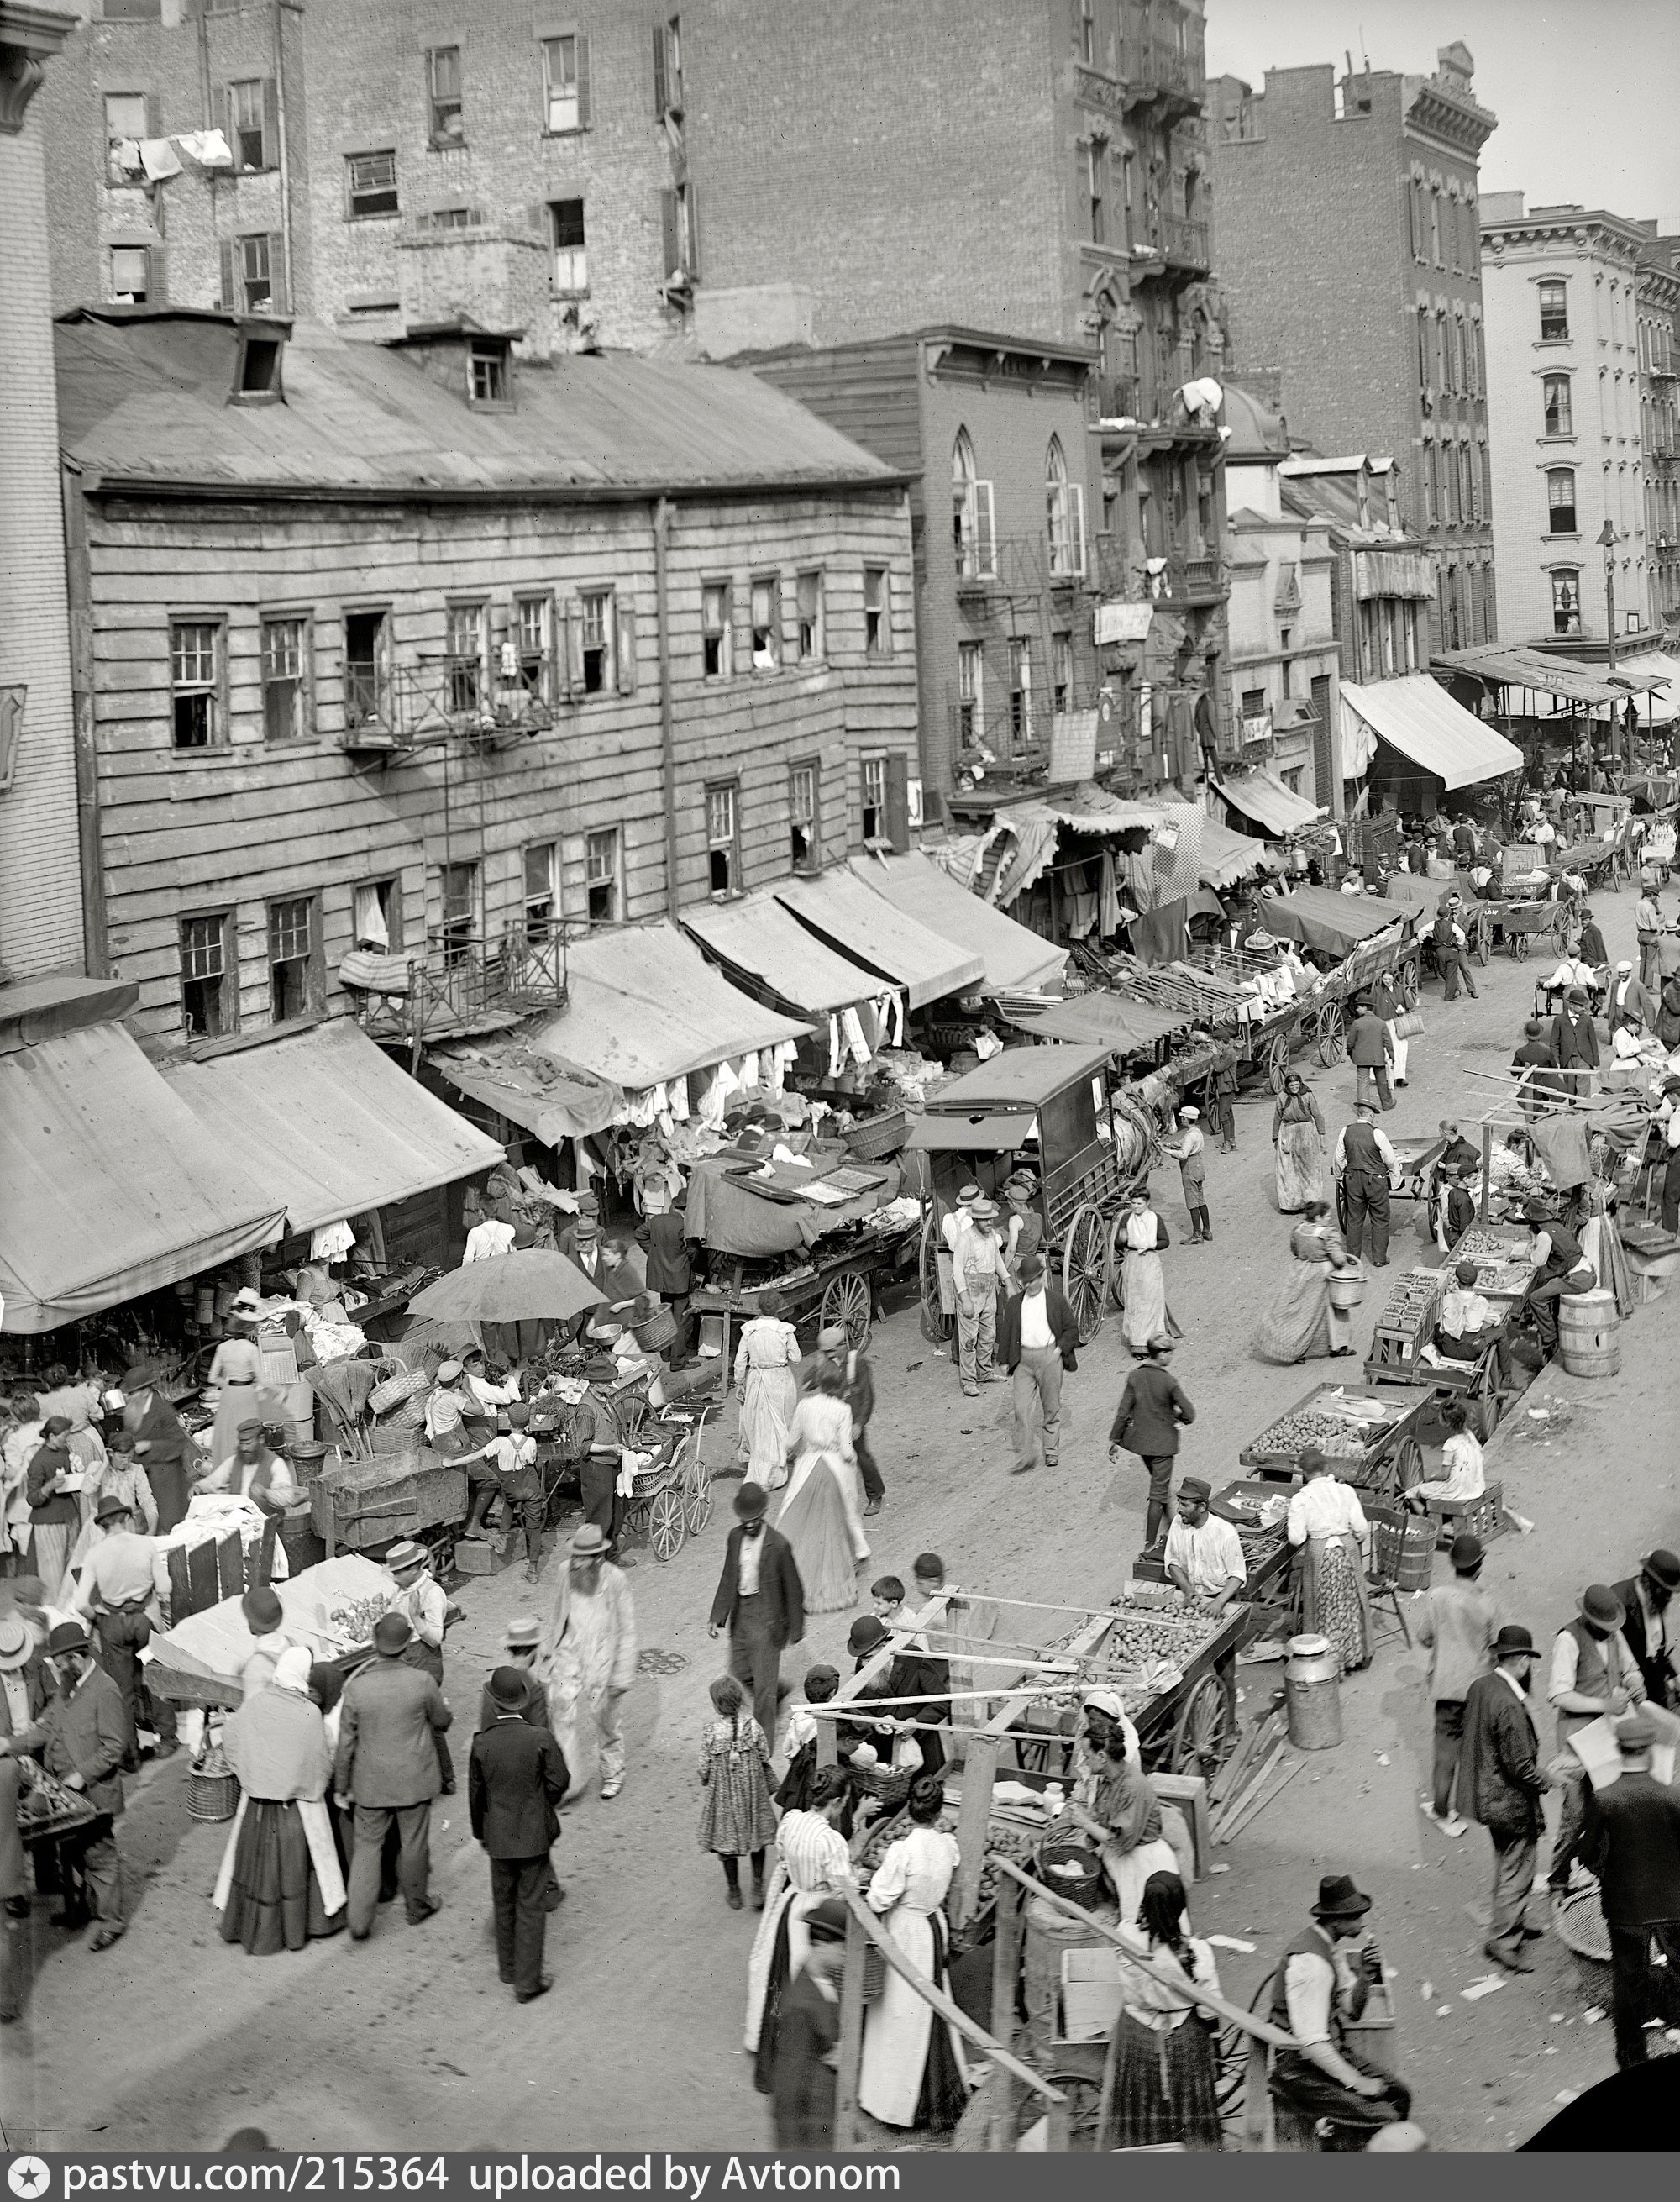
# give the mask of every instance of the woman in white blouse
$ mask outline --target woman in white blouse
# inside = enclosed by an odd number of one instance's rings
[[[1307,1447],[1299,1458],[1303,1483],[1289,1501],[1286,1533],[1291,1546],[1303,1548],[1303,1632],[1325,1636],[1339,1653],[1344,1672],[1364,1666],[1371,1657],[1371,1626],[1365,1569],[1371,1532],[1356,1493],[1330,1472],[1325,1454],[1316,1447]]]
[[[859,2087],[859,2104],[872,2117],[893,2126],[945,2132],[956,2123],[967,2100],[969,2087],[960,2036],[896,1972],[888,1968],[883,1993],[866,2009]],[[944,1806],[943,1781],[925,1774],[913,1782],[908,1804],[911,1829],[889,1846],[866,1890],[867,1904],[878,1914],[893,1941],[921,1974],[947,1992],[948,1930],[942,1907],[960,1861],[956,1840],[937,1825]]]

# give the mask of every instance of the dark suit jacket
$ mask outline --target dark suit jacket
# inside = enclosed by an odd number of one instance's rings
[[[1601,1907],[1607,1923],[1635,1928],[1680,1919],[1680,1793],[1659,1784],[1648,1771],[1625,1771],[1607,1789],[1589,1792],[1582,1854],[1600,1879]]]
[[[1193,1423],[1195,1410],[1169,1370],[1148,1362],[1134,1369],[1123,1392],[1108,1441],[1141,1456],[1152,1458],[1177,1453],[1179,1448],[1178,1426]]]
[[[561,1746],[548,1728],[534,1726],[520,1715],[499,1717],[495,1726],[475,1735],[470,1753],[468,1791],[472,1831],[493,1858],[529,1858],[544,1857],[560,1833],[557,1807],[569,1787],[569,1772]]]
[[[1581,929],[1579,952],[1580,960],[1598,969],[1607,965],[1609,960],[1602,933],[1595,921],[1589,921]]]
[[[648,1290],[668,1297],[679,1296],[691,1290],[692,1271],[685,1234],[686,1219],[684,1212],[673,1209],[648,1219],[638,1235],[647,1248],[646,1281]]]
[[[1357,1067],[1380,1069],[1394,1057],[1394,1045],[1386,1026],[1373,1015],[1366,1013],[1356,1018],[1348,1034],[1348,1050],[1349,1059]]]
[[[1459,1796],[1464,1810],[1497,1836],[1507,1840],[1535,1839],[1541,1830],[1543,1781],[1537,1762],[1538,1740],[1532,1715],[1526,1703],[1521,1703],[1498,1670],[1474,1680],[1466,1695],[1459,1769]]]
[[[138,1457],[146,1472],[158,1510],[158,1534],[165,1534],[185,1518],[187,1504],[189,1438],[173,1406],[154,1389],[140,1422],[133,1432],[137,1445],[145,1444],[147,1451]]]
[[[760,1561],[759,1593],[772,1637],[780,1647],[800,1641],[805,1633],[804,1589],[791,1546],[778,1532],[767,1526],[762,1533],[763,1549]],[[738,1559],[743,1532],[738,1522],[729,1533],[720,1580],[709,1616],[712,1626],[733,1625],[737,1608]]]
[[[1667,1706],[1669,1686],[1672,1675],[1665,1658],[1648,1657],[1644,1610],[1638,1598],[1639,1578],[1630,1578],[1613,1586],[1614,1593],[1622,1602],[1626,1615],[1622,1633],[1643,1676],[1648,1695],[1654,1705]],[[1680,1611],[1677,1611],[1675,1619],[1680,1622]]]
[[[429,1801],[443,1787],[437,1737],[449,1728],[452,1715],[432,1675],[399,1659],[378,1657],[351,1677],[342,1696],[339,1740],[334,1769],[334,1793],[347,1794],[358,1805],[393,1809]]]
[[[1551,1061],[1555,1068],[1566,1068],[1577,1065],[1598,1069],[1601,1057],[1595,1024],[1589,1011],[1577,1016],[1565,1010],[1553,1018],[1550,1033]]]
[[[130,1746],[126,1706],[116,1685],[102,1669],[97,1668],[69,1695],[54,1694],[46,1700],[39,1722],[15,1739],[15,1746],[38,1750],[48,1770],[62,1778],[74,1771],[83,1776],[86,1796],[100,1812],[115,1816],[125,1809],[120,1769]]]
[[[1078,1342],[1077,1321],[1060,1290],[1048,1281],[1045,1287],[1046,1313],[1054,1344],[1061,1354],[1064,1368],[1071,1373],[1077,1369],[1076,1351]],[[997,1326],[996,1356],[1005,1368],[1013,1371],[1020,1359],[1021,1311],[1025,1293],[1015,1293],[1005,1302]]]
[[[543,1684],[533,1671],[526,1672],[526,1695],[519,1716],[535,1727],[547,1728],[549,1723],[547,1694]],[[501,1716],[502,1710],[491,1697],[486,1683],[481,1693],[477,1732],[481,1734],[491,1728]]]

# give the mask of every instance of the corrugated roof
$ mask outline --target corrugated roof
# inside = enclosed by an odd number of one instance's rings
[[[899,476],[796,403],[749,374],[725,367],[663,364],[615,352],[569,356],[514,368],[515,404],[508,410],[475,410],[455,395],[401,352],[344,339],[315,324],[300,323],[284,352],[284,403],[230,406],[240,333],[232,320],[203,316],[109,321],[85,309],[55,327],[61,439],[87,474],[116,480],[369,492],[391,490],[446,494],[895,481]]]
[[[1590,705],[1625,700],[1630,691],[1644,692],[1661,686],[1658,678],[1629,674],[1624,667],[1618,667],[1614,684],[1597,667],[1568,657],[1521,646],[1491,645],[1436,654],[1431,662],[1502,685],[1521,687]]]

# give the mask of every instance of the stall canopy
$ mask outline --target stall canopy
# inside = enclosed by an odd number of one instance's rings
[[[1231,885],[1268,861],[1269,852],[1251,836],[1239,833],[1210,817],[1201,827],[1200,875],[1204,885],[1215,887]],[[1197,914],[1194,904],[1190,914]]]
[[[1499,733],[1467,710],[1429,674],[1413,674],[1365,685],[1342,680],[1340,690],[1344,712],[1352,712],[1359,722],[1452,790],[1523,769],[1524,753]]]
[[[882,994],[883,981],[817,939],[770,892],[758,891],[736,902],[696,905],[681,913],[681,927],[732,971],[763,987],[782,1007],[822,1016]]]
[[[1624,663],[1612,678],[1601,668],[1577,660],[1521,646],[1489,645],[1437,654],[1432,662],[1436,667],[1461,672],[1496,685],[1524,688],[1588,706],[1625,700],[1630,694],[1659,686],[1659,675],[1634,675]],[[1342,684],[1344,698],[1349,694],[1349,683]],[[1383,689],[1396,684],[1382,683]]]
[[[908,1151],[992,1153],[1018,1150],[1031,1135],[1036,1119],[1033,1114],[991,1114],[972,1117],[927,1115],[918,1120],[906,1138],[905,1147]]]
[[[531,1045],[637,1092],[734,1057],[805,1039],[810,1027],[766,1008],[727,983],[669,920],[590,934],[567,945],[567,1007],[533,1032]]]
[[[930,857],[919,853],[900,857],[854,858],[850,868],[863,882],[902,913],[959,949],[978,951],[984,960],[984,975],[978,991],[986,995],[1039,992],[1060,982],[1068,954],[960,885]]]
[[[304,1031],[280,1035],[225,1055],[166,1066],[163,1075],[202,1129],[234,1157],[246,1182],[285,1213],[287,1229],[299,1233],[373,1210],[491,1168],[504,1159],[503,1149],[399,1069],[351,1022],[336,1019]]]
[[[1216,777],[1215,786],[1226,802],[1280,839],[1318,820],[1318,808],[1285,786],[1276,776],[1261,769],[1240,776]]]
[[[975,991],[985,979],[985,963],[972,947],[955,946],[865,885],[849,870],[834,870],[810,879],[787,880],[772,890],[777,900],[815,934],[907,992],[912,1010],[946,996]]]
[[[978,1117],[987,1114],[1006,1115],[1035,1110],[1046,1100],[1066,1089],[1084,1075],[1095,1075],[1103,1069],[1113,1050],[1112,1042],[1101,1045],[1009,1048],[940,1088],[929,1103],[929,1115]]]
[[[73,1001],[33,1023],[41,1038],[24,1039],[31,1024],[6,1016],[9,989],[0,995],[0,1276],[4,1331],[36,1334],[78,1320],[255,1251],[280,1237],[285,1222],[282,1199],[249,1175],[234,1152],[205,1130],[115,1018],[136,999],[135,989],[104,987],[125,1000],[81,1024]]]
[[[1368,898],[1346,896],[1335,890],[1303,886],[1289,896],[1261,895],[1260,903],[1264,925],[1271,933],[1339,958],[1348,956],[1361,942],[1394,925],[1411,921],[1413,915],[1408,909]]]
[[[1188,1028],[1195,1020],[1191,1010],[1175,1010],[1109,990],[1098,990],[1048,1004],[1042,1010],[1020,1006],[1011,1010],[1011,1022],[1037,1037],[1087,1045],[1102,1045],[1118,1055],[1152,1047],[1158,1039]]]
[[[1665,688],[1652,685],[1648,688],[1647,703],[1638,707],[1638,715],[1642,722],[1648,716],[1656,724],[1671,723],[1680,714],[1680,657],[1652,650],[1618,662],[1618,676],[1649,684],[1667,682]]]
[[[512,1039],[504,1042],[464,1045],[431,1054],[432,1067],[457,1090],[536,1134],[544,1143],[555,1147],[568,1139],[585,1137],[612,1124],[623,1104],[622,1090],[608,1080]]]

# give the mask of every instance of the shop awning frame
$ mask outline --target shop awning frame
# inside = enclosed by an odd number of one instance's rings
[[[1524,768],[1522,750],[1466,709],[1429,674],[1421,673],[1364,685],[1342,680],[1339,691],[1344,711],[1352,712],[1361,725],[1419,766],[1425,774],[1440,779],[1448,791],[1480,784]]]
[[[978,951],[984,963],[984,977],[976,991],[986,996],[1037,992],[1061,981],[1070,951],[1047,940],[965,887],[926,854],[852,858],[849,868],[864,884],[900,911],[959,949]]]
[[[733,983],[755,983],[788,1012],[821,1018],[881,995],[891,986],[816,937],[770,891],[760,890],[734,901],[696,904],[679,912],[678,923],[724,969]]]
[[[985,964],[980,954],[955,945],[902,911],[846,869],[779,883],[771,892],[813,933],[906,992],[911,1010],[946,997],[977,992],[985,979]]]
[[[1275,775],[1260,769],[1239,776],[1219,775],[1215,778],[1216,790],[1228,804],[1260,824],[1278,840],[1319,821],[1319,809],[1289,789]]]

